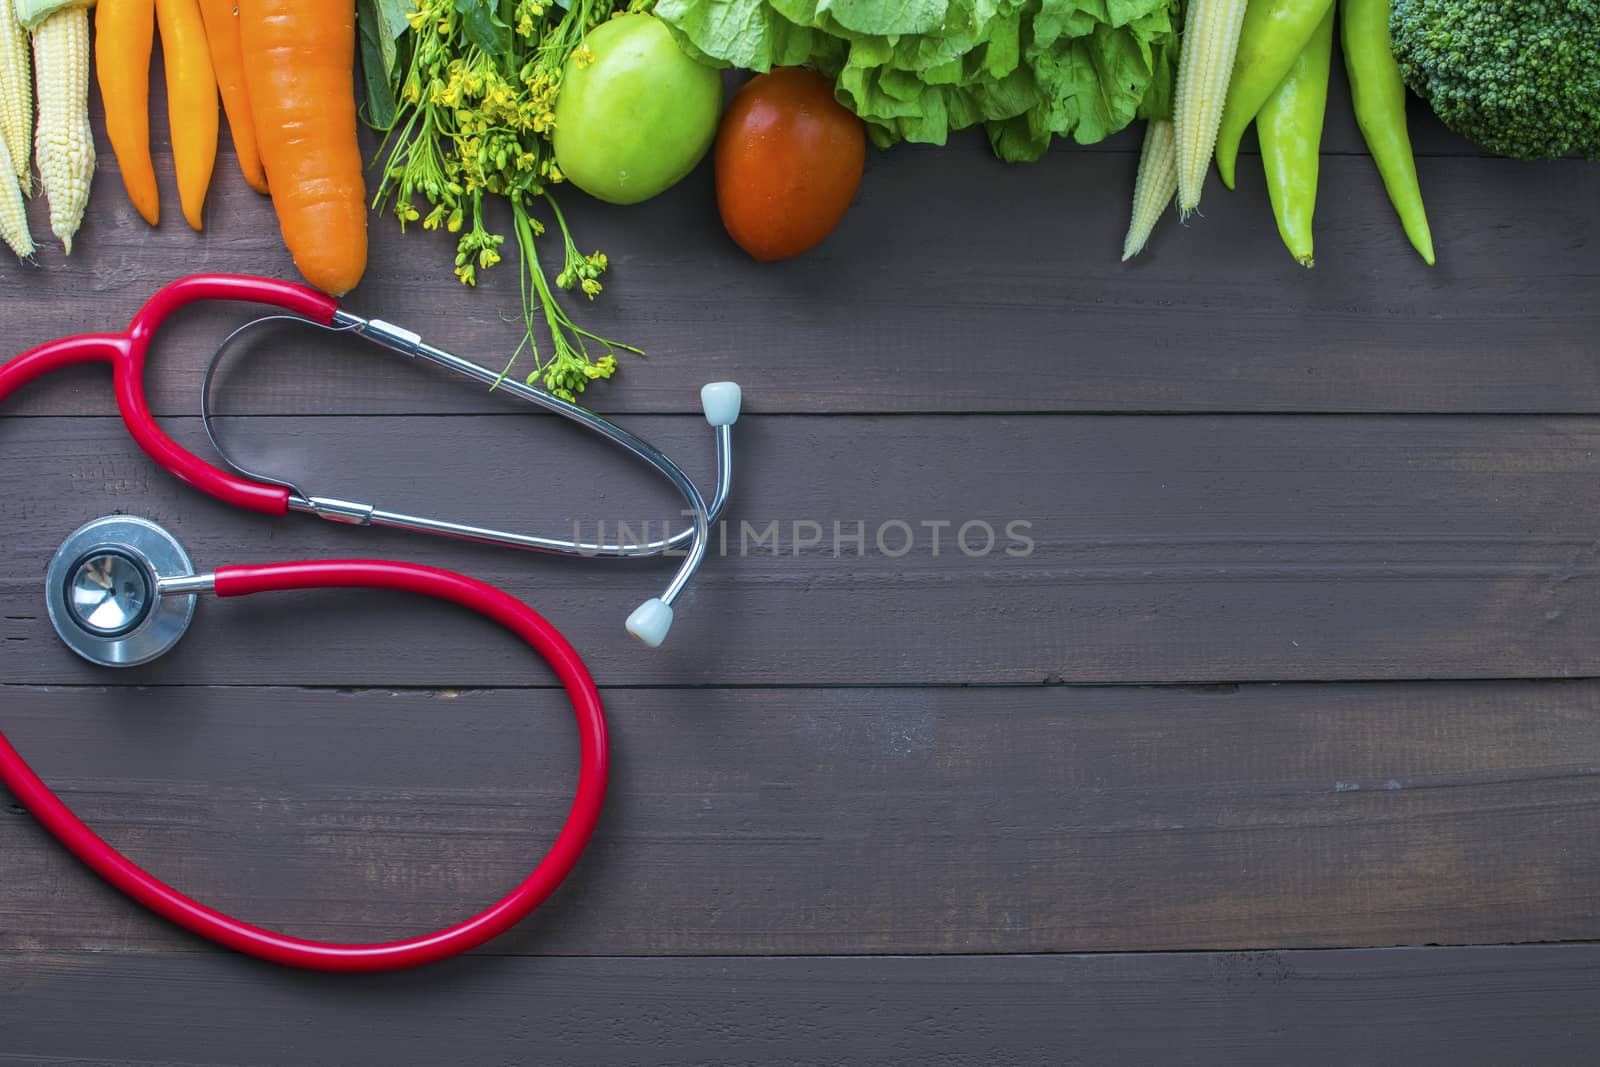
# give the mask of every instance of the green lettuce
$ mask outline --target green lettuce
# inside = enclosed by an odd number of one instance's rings
[[[874,142],[883,147],[903,140],[943,145],[951,131],[983,124],[996,154],[1008,161],[1038,160],[1055,136],[1071,136],[1080,143],[1095,143],[1127,126],[1135,118],[1170,108],[1172,58],[1176,55],[1177,0],[657,0],[655,10],[689,51],[714,64],[764,71],[776,66],[809,66],[835,81],[836,99],[862,117]]]

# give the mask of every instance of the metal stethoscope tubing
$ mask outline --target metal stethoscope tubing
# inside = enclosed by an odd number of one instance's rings
[[[214,448],[228,466],[242,475],[290,490],[288,509],[347,524],[393,528],[565,556],[613,558],[648,558],[684,549],[684,558],[662,594],[641,604],[627,619],[627,630],[651,648],[660,646],[672,624],[674,604],[702,564],[709,545],[710,529],[723,512],[732,489],[732,426],[739,416],[742,399],[738,384],[730,382],[709,383],[701,391],[702,408],[716,435],[716,486],[710,503],[682,467],[649,442],[585,408],[536,389],[424,342],[420,335],[382,320],[363,318],[341,309],[334,313],[330,326],[293,314],[267,315],[242,325],[224,339],[206,368],[202,386],[201,419]],[[693,525],[669,536],[639,543],[582,542],[507,531],[382,509],[370,504],[307,494],[289,481],[249,470],[230,457],[215,429],[211,401],[216,373],[225,353],[247,332],[273,322],[291,322],[337,333],[350,333],[408,357],[420,359],[561,416],[605,438],[659,472],[683,497]]]

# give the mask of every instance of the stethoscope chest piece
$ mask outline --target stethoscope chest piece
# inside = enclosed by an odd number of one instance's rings
[[[195,575],[189,556],[171,534],[148,520],[130,516],[111,516],[90,522],[73,533],[55,554],[47,571],[46,598],[50,620],[63,641],[76,653],[95,664],[112,667],[132,667],[147,663],[167,652],[181,639],[192,621],[197,597],[192,593],[163,590],[163,585]]]

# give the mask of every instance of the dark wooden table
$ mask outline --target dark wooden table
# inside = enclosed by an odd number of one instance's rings
[[[88,822],[141,863],[210,904],[304,937],[365,940],[417,933],[466,915],[511,887],[553,837],[575,778],[575,738],[545,668],[486,622],[388,596],[288,596],[251,604],[205,602],[189,640],[166,661],[120,674],[89,668],[56,641],[38,595],[46,561],[72,527],[115,510],[146,515],[174,529],[202,566],[334,555],[383,555],[455,567],[520,594],[568,631],[605,688],[616,744],[615,778],[599,834],[575,875],[536,916],[473,956],[417,972],[368,979],[305,976],[213,949],[153,918],[79,867],[16,804],[0,804],[0,1064],[709,1063],[1592,1062],[1600,1012],[1600,726],[1600,165],[1485,159],[1419,112],[1413,124],[1441,262],[1430,271],[1409,250],[1342,102],[1327,132],[1316,270],[1298,269],[1280,246],[1252,160],[1236,194],[1211,186],[1201,219],[1164,223],[1145,258],[1117,264],[1138,143],[1132,133],[1023,168],[994,163],[979,139],[872,154],[858,203],[836,236],[803,260],[758,268],[721,235],[705,170],[654,204],[625,210],[564,197],[582,244],[611,254],[609,289],[582,321],[651,350],[590,398],[709,477],[711,440],[696,409],[702,381],[738,378],[748,397],[728,540],[684,604],[669,647],[651,654],[622,635],[621,619],[666,576],[661,564],[581,564],[226,510],[161,473],[123,434],[101,371],[60,374],[10,403],[0,419],[0,705],[4,731]],[[671,497],[561,425],[383,356],[294,337],[230,376],[225,429],[242,454],[280,471],[315,471],[313,489],[544,530],[674,515]],[[105,157],[77,254],[46,248],[38,271],[0,263],[8,350],[124,322],[157,285],[191,269],[292,274],[267,205],[221,159],[203,237],[183,228],[162,143],[165,222],[153,232],[134,216]],[[452,284],[443,240],[375,219],[371,272],[349,302],[492,364],[506,357],[516,296],[507,270],[473,293]],[[155,406],[175,437],[198,446],[197,393],[206,352],[243,311],[221,306],[175,322],[151,365]]]

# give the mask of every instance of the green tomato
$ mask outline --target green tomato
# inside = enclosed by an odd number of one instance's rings
[[[557,165],[568,180],[596,198],[618,204],[636,203],[658,195],[688,175],[703,158],[715,138],[722,101],[721,75],[682,52],[663,22],[650,14],[628,14],[605,22],[588,33],[585,44],[590,60],[578,49],[566,63],[556,108],[553,146]]]

